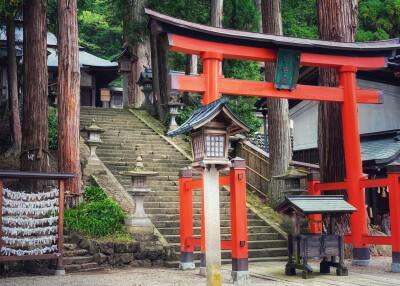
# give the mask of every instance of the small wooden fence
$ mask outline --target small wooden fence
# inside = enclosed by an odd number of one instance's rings
[[[48,259],[53,259],[53,267],[57,270],[63,270],[63,224],[64,190],[65,180],[72,178],[76,175],[68,173],[52,173],[30,172],[8,171],[0,171],[0,262],[9,261],[25,260]],[[57,180],[59,189],[54,188],[50,190],[37,193],[29,193],[12,191],[3,187],[3,179],[34,180]],[[10,245],[20,246],[24,247],[30,245],[43,245],[42,248],[29,249],[17,249],[14,247],[6,247]],[[50,213],[58,215],[53,216],[49,215]],[[51,246],[43,246],[48,244],[52,244]],[[57,225],[53,224],[58,221]]]

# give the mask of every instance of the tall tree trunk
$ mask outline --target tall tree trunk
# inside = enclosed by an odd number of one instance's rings
[[[319,102],[318,131],[318,142],[320,167],[321,181],[326,182],[344,181],[346,174],[343,139],[341,104],[330,102]],[[317,0],[318,29],[320,39],[341,42],[354,42],[358,26],[358,0]],[[336,86],[339,84],[336,70],[321,68],[319,76],[319,85],[326,86]],[[350,221],[349,216],[342,216],[336,220],[336,230],[343,234],[350,231]],[[347,191],[341,191],[329,192],[329,194],[339,194],[343,195],[347,198]],[[346,253],[351,252],[347,250]]]
[[[157,54],[158,58],[159,80],[160,92],[161,98],[161,102],[162,104],[166,104],[169,102],[170,98],[170,87],[168,78],[170,69],[169,64],[168,58],[169,52],[168,50],[164,48],[164,43],[167,39],[166,40],[167,35],[163,33],[162,33],[157,36]]]
[[[273,205],[279,202],[283,197],[282,189],[284,189],[284,185],[283,181],[273,179],[272,176],[278,175],[285,172],[291,159],[290,144],[290,127],[289,116],[288,99],[267,98],[268,120],[269,159],[270,175],[271,179],[268,185],[267,195]],[[281,2],[280,0],[261,0],[262,10],[263,32],[269,34],[282,35]],[[275,78],[275,65],[271,63],[265,63],[265,80],[268,82],[274,82]]]
[[[188,75],[193,74],[197,74],[197,55],[186,54],[185,59],[185,74]],[[189,96],[189,92],[184,92],[183,95],[183,103],[186,105],[190,105],[191,103]]]
[[[79,146],[80,114],[80,76],[79,55],[78,34],[77,11],[77,0],[70,0],[69,2],[65,1],[58,1],[58,83],[57,90],[58,96],[58,166],[60,172],[75,173],[75,178],[67,180],[65,187],[67,191],[76,194],[81,193],[81,172]]]
[[[7,48],[7,53],[8,57],[7,64],[8,97],[9,105],[9,110],[10,114],[9,118],[10,122],[11,146],[7,153],[14,154],[20,153],[21,149],[21,143],[22,139],[21,126],[19,114],[18,93],[17,71],[15,37],[15,31],[14,18],[11,16],[6,17]]]
[[[138,60],[132,64],[131,71],[128,75],[128,100],[130,106],[139,107],[144,102],[145,98],[144,94],[141,89],[136,83],[138,81],[140,74],[144,69],[143,66],[151,66],[151,60],[150,41],[143,36],[140,40],[134,42],[129,44],[132,45],[131,52],[138,57]],[[144,20],[142,16],[143,10],[144,5],[145,7],[146,0],[131,0],[131,6],[130,13],[131,15],[129,20],[133,25],[137,25],[141,24]],[[131,32],[127,30],[125,34],[129,34]]]
[[[211,26],[218,27],[222,27],[223,15],[223,0],[212,0],[211,3]]]
[[[22,139],[21,154],[21,170],[26,171],[39,171],[43,172],[47,171],[48,165],[48,113],[47,96],[48,92],[47,53],[47,39],[46,16],[47,0],[31,0],[24,3],[23,10],[24,21],[23,38],[23,66],[24,64],[23,107]]]
[[[160,89],[159,82],[158,56],[157,51],[157,37],[155,34],[151,34],[150,36],[151,50],[152,72],[152,77],[153,99],[153,104],[155,108],[156,116],[157,116],[159,120],[163,120],[164,116],[164,114],[161,105]]]

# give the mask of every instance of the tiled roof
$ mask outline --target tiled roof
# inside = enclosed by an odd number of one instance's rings
[[[368,136],[367,138],[361,138],[361,145],[362,159],[365,164],[367,160],[368,161],[373,161],[370,163],[377,164],[384,164],[389,163],[396,159],[400,154],[400,135],[396,136],[395,132],[390,132],[387,136],[383,135]]]
[[[344,200],[343,196],[287,196],[283,202],[274,209],[279,213],[289,214],[294,211],[299,213],[303,215],[311,214],[334,213],[352,213],[358,210]]]
[[[166,134],[172,137],[177,135],[185,133],[193,129],[200,124],[206,120],[216,112],[223,109],[221,107],[225,107],[235,120],[243,125],[249,129],[251,129],[245,123],[232,112],[226,104],[228,101],[228,97],[222,97],[222,98],[204,106],[197,109],[192,112],[188,120],[176,129]]]
[[[80,49],[79,54],[79,59],[80,65],[81,67],[85,66],[100,67],[116,67],[119,65],[116,63],[114,63],[104,59],[95,56]],[[48,48],[48,50],[51,54],[48,56],[47,65],[49,67],[58,67],[58,54],[55,48]]]

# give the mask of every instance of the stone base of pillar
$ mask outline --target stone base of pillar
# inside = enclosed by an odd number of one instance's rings
[[[241,284],[239,285],[246,284],[250,284],[251,282],[250,275],[249,271],[232,271],[231,274],[231,282],[235,284]]]
[[[137,218],[130,216],[128,216],[125,220],[125,226],[127,227],[127,231],[130,233],[134,234],[139,233],[154,233],[154,226],[149,218]]]
[[[391,272],[400,273],[400,263],[392,263],[391,266]]]
[[[195,266],[193,252],[185,252],[181,251],[179,269],[183,270],[194,269],[195,269]]]
[[[206,271],[206,267],[204,267],[200,266],[199,271],[200,276],[202,276],[206,277],[207,273]]]
[[[65,275],[65,270],[49,269],[48,268],[47,273],[48,275],[52,275],[56,276]]]
[[[353,260],[352,264],[354,265],[363,266],[367,266],[371,265],[369,248],[363,247],[365,248],[353,248]]]

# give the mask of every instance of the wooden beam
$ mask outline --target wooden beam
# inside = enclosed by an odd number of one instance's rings
[[[214,52],[223,54],[224,58],[269,62],[275,62],[277,57],[277,50],[252,47],[229,44],[219,43],[191,38],[179,35],[168,33],[168,47],[172,51],[198,55],[204,52]],[[333,55],[314,54],[308,53],[302,53],[301,58],[301,65],[308,66],[332,68],[337,68],[349,65],[357,67],[358,70],[376,70],[387,66],[387,61],[385,57],[357,57]]]
[[[292,91],[284,90],[279,91],[275,88],[273,83],[220,78],[220,94],[238,95],[264,97],[285,98],[289,99],[306,100],[324,101],[343,102],[344,98],[344,92],[343,88],[337,87],[328,87],[301,85],[297,85],[297,89]],[[207,82],[206,76],[190,76],[173,74],[171,77],[171,89],[182,91],[195,92],[204,92]],[[368,90],[362,90],[358,89],[356,92],[358,103],[367,103],[372,104],[383,103],[383,96],[380,91]]]

